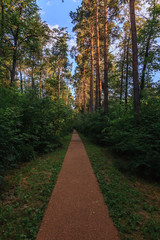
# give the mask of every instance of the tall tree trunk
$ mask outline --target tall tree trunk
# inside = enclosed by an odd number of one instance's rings
[[[12,65],[11,76],[11,86],[15,85],[14,84],[16,69],[17,55],[17,41],[15,41],[15,45],[13,55]]]
[[[4,0],[1,0],[1,22],[0,37],[0,62],[1,60],[1,59],[3,55],[3,47],[4,33]]]
[[[85,72],[85,68],[84,66],[83,73],[83,93],[84,107],[84,113],[86,113],[86,78],[85,74],[86,76]]]
[[[61,71],[60,66],[58,66],[58,99],[60,99],[60,77]]]
[[[40,70],[40,98],[42,98],[42,70]]]
[[[100,52],[99,35],[99,0],[96,0],[96,108],[98,108],[102,106],[102,83],[100,77]]]
[[[124,72],[124,61],[122,61],[122,66],[121,79],[120,92],[120,105],[122,102],[123,88],[123,84]]]
[[[67,79],[67,85],[66,98],[66,105],[68,105],[69,101],[68,102],[69,98],[69,84]]]
[[[16,32],[14,38],[14,47],[13,60],[11,74],[11,86],[13,86],[15,77],[16,69],[17,58],[18,44],[19,34],[20,28],[20,24],[22,13],[23,6],[23,2],[22,2],[20,7],[19,16],[19,21],[16,27],[17,27]]]
[[[128,38],[127,47],[126,63],[126,77],[125,81],[126,79],[125,84],[125,103],[127,107],[128,99],[128,82],[129,68],[129,44],[130,38]]]
[[[107,8],[108,1],[106,0],[104,0],[104,112],[107,117],[108,115],[108,111],[109,113],[108,106],[108,21],[107,17],[108,13]]]
[[[142,99],[143,95],[143,91],[145,87],[145,77],[146,71],[148,60],[150,45],[151,38],[153,33],[153,25],[151,25],[151,28],[149,33],[147,42],[146,47],[144,59],[143,66],[141,81],[140,90],[140,96]],[[153,12],[152,20],[154,23],[155,15]],[[156,3],[155,0],[153,1],[154,7],[155,10]]]
[[[69,90],[67,85],[66,99],[66,105],[68,105],[68,102]]]
[[[22,67],[20,63],[20,85],[21,93],[23,93],[23,80],[22,71]]]
[[[91,40],[90,45],[90,51],[91,55],[90,60],[91,69],[90,80],[90,110],[91,112],[95,110],[94,97],[94,42],[93,38],[94,36],[94,32],[93,23],[91,23],[91,35],[90,42]]]
[[[151,36],[149,35],[147,43],[146,48],[145,54],[143,67],[141,80],[140,91],[140,95],[141,99],[143,96],[143,92],[145,85],[145,76],[147,65],[148,58],[149,52],[149,48]]]
[[[34,74],[34,64],[32,67],[32,89],[36,88],[35,87]]]
[[[125,59],[126,55],[125,57],[126,53],[126,47],[124,44],[124,50],[122,64],[121,80],[120,93],[120,105],[122,103],[123,89],[123,85],[124,75],[124,71]]]
[[[138,56],[137,39],[136,25],[135,20],[135,0],[130,0],[130,12],[131,28],[132,40],[132,44],[133,62],[133,77],[134,95],[134,107],[135,119],[136,123],[139,123],[140,119],[140,97],[139,88],[138,71]]]

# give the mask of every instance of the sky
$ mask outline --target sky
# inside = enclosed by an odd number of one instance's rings
[[[76,45],[76,42],[74,33],[72,32],[72,28],[75,26],[71,23],[71,19],[69,15],[70,11],[76,11],[76,10],[81,4],[82,0],[64,0],[63,4],[62,1],[63,0],[37,0],[37,3],[40,8],[41,8],[40,12],[42,20],[46,22],[50,27],[50,28],[55,27],[65,27],[68,29],[67,30],[71,36],[71,38],[68,43],[69,47],[70,50],[72,46]],[[73,75],[76,67],[76,64],[74,60],[69,56],[70,63],[72,63],[72,73]]]
[[[73,45],[75,42],[74,35],[72,32],[73,24],[71,23],[71,19],[69,15],[70,11],[76,11],[76,8],[81,5],[82,0],[64,0],[64,3],[62,3],[62,0],[37,0],[37,3],[38,5],[41,9],[40,13],[41,13],[42,20],[47,22],[48,23],[50,27],[56,26],[63,27],[67,27],[67,29],[69,33],[71,36],[70,45]]]
[[[71,23],[71,19],[69,15],[70,11],[76,11],[76,10],[81,4],[82,0],[64,0],[64,3],[62,3],[62,0],[37,0],[37,3],[40,8],[41,8],[41,12],[40,10],[42,20],[47,22],[46,23],[51,27],[67,27],[67,29],[70,35],[71,35],[71,39],[69,42],[69,47],[73,46],[76,42],[75,39],[73,31],[72,33],[73,24]],[[160,79],[160,72],[158,72],[154,77],[154,81],[156,81]],[[75,67],[75,62],[73,65],[73,72]],[[74,61],[70,59],[70,61],[74,62]]]

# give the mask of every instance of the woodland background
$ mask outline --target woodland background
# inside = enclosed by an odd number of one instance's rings
[[[61,138],[75,127],[78,131],[83,133],[98,143],[111,149],[123,158],[119,167],[125,170],[138,173],[142,176],[159,180],[160,173],[160,82],[158,77],[154,77],[160,69],[160,4],[158,0],[139,1],[97,0],[93,1],[83,0],[81,5],[76,12],[70,12],[73,29],[76,35],[77,46],[69,52],[68,43],[70,36],[65,28],[51,28],[41,20],[38,6],[34,0],[0,0],[0,119],[0,180],[2,180],[8,169],[15,168],[21,163],[35,159],[35,155],[51,151],[61,145]],[[77,64],[74,74],[69,59],[70,54]],[[70,85],[74,86],[74,92],[70,90]]]

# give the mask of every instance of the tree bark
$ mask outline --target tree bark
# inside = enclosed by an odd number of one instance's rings
[[[84,107],[84,113],[86,113],[86,79],[85,72],[85,68],[84,66],[83,75],[83,93]]]
[[[100,52],[99,35],[99,0],[96,0],[96,108],[98,108],[102,106],[102,83],[100,77]]]
[[[145,87],[145,76],[148,60],[150,45],[150,43],[153,32],[153,25],[151,25],[151,28],[149,33],[146,47],[144,59],[142,74],[141,80],[140,91],[140,98],[143,98],[143,91]],[[152,21],[154,21],[155,17],[155,16],[153,13]],[[154,10],[155,8],[156,2],[154,1],[156,0],[154,0],[153,5],[154,3]]]
[[[125,57],[126,53],[126,45],[124,45],[124,50],[122,64],[121,80],[120,93],[120,105],[122,103],[123,89],[123,85],[124,75],[124,71],[125,59],[126,55]]]
[[[108,107],[108,25],[107,14],[108,16],[107,7],[108,1],[106,0],[104,0],[104,112],[107,117],[109,112]]]
[[[128,99],[128,81],[129,67],[129,44],[130,38],[128,38],[127,48],[126,63],[126,77],[125,81],[126,79],[125,84],[125,103],[127,107]]]
[[[40,98],[42,98],[42,70],[40,68]]]
[[[134,95],[134,106],[135,120],[137,124],[140,120],[140,97],[139,88],[138,71],[138,56],[137,39],[136,25],[135,20],[135,0],[130,0],[130,17],[131,25],[132,43],[132,52],[133,58],[132,62],[133,66],[133,77]]]
[[[36,88],[35,87],[34,74],[34,64],[32,67],[32,89]]]
[[[4,33],[4,0],[1,0],[1,24],[0,39],[0,61],[3,56],[3,47]]]
[[[91,67],[90,82],[90,110],[91,112],[95,110],[94,97],[94,39],[93,41],[94,34],[93,23],[91,23],[91,35],[90,42],[91,40],[90,45],[90,55],[91,53],[90,62]]]
[[[61,71],[60,66],[58,66],[58,99],[60,99],[60,77]]]
[[[19,16],[19,22],[17,23],[17,27],[16,32],[14,38],[14,45],[13,60],[11,74],[11,86],[13,86],[15,78],[16,68],[17,58],[18,42],[19,37],[20,25],[21,15],[22,17],[23,2],[22,2],[20,7]]]
[[[23,83],[22,70],[21,63],[20,66],[20,85],[21,93],[23,93]]]
[[[13,54],[13,59],[12,62],[13,60],[12,64],[11,77],[11,86],[13,86],[15,78],[16,67],[17,57],[17,41],[15,41],[15,46],[16,44]]]

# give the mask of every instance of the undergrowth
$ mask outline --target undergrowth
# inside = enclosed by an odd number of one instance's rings
[[[75,121],[75,128],[80,132],[91,139],[91,140],[112,150],[118,155],[123,156],[123,160],[125,160],[125,165],[121,164],[121,169],[124,165],[124,170],[132,172],[133,174],[137,173],[141,176],[152,179],[156,181],[160,181],[160,130],[160,104],[159,99],[151,99],[141,104],[141,122],[139,125],[135,124],[134,119],[132,107],[130,110],[131,105],[128,105],[128,109],[126,110],[125,106],[114,103],[110,108],[109,116],[107,118],[104,114],[103,108],[91,113],[84,114],[78,115]]]
[[[1,192],[0,205],[0,240],[35,240],[44,212],[53,188],[56,182],[58,174],[61,168],[64,157],[67,150],[71,135],[64,138],[62,147],[57,149],[56,151],[50,154],[40,157],[35,160],[28,163],[23,164],[20,168],[15,170],[11,170],[9,174],[3,178],[3,183]]]
[[[116,161],[110,153],[103,147],[98,146],[92,143],[83,136],[81,136],[96,176],[98,181],[106,203],[109,209],[110,215],[114,222],[114,224],[118,230],[121,238],[121,240],[160,240],[160,194],[159,185],[147,182],[135,176],[128,174],[123,173],[118,170],[115,165]]]
[[[0,88],[0,157],[0,186],[2,183],[2,178],[7,174],[8,170],[13,169],[22,163],[28,162],[34,159],[36,155],[47,153],[51,152],[61,145],[61,137],[71,132],[72,126],[73,111],[70,106],[66,106],[66,104],[61,100],[55,100],[53,101],[48,97],[39,98],[38,92],[35,90],[26,91],[25,93],[21,94],[16,89],[12,89]]]

